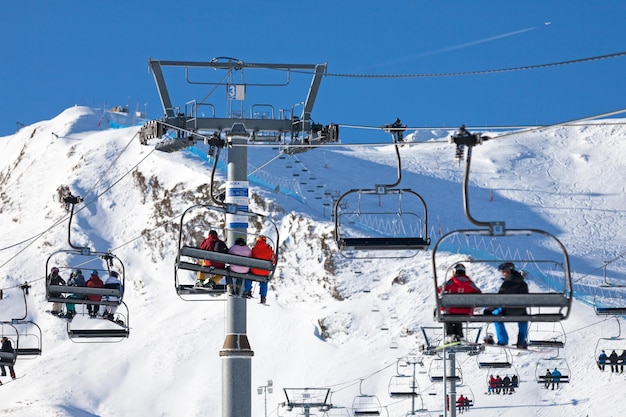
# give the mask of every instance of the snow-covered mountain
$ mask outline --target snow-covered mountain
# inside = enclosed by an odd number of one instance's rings
[[[188,206],[206,201],[210,170],[201,148],[167,154],[139,144],[136,127],[113,129],[101,122],[101,113],[91,108],[73,107],[53,119],[24,127],[14,135],[1,138],[0,191],[0,290],[0,321],[24,316],[23,291],[18,287],[26,281],[32,285],[27,296],[27,317],[43,329],[42,355],[31,360],[19,359],[15,371],[24,377],[0,387],[0,407],[7,416],[221,416],[222,380],[220,350],[224,341],[226,310],[224,301],[188,302],[179,299],[173,287],[179,216]],[[403,416],[411,410],[411,400],[389,397],[389,383],[409,357],[419,357],[419,347],[425,343],[421,328],[439,326],[433,319],[434,295],[429,251],[409,258],[351,259],[336,251],[328,197],[355,188],[368,188],[396,180],[397,161],[393,145],[366,147],[326,147],[278,159],[276,148],[248,148],[250,169],[266,165],[251,178],[251,210],[269,215],[278,225],[281,237],[279,267],[270,287],[268,308],[249,300],[247,333],[252,346],[253,416],[295,416],[303,410],[280,407],[286,399],[282,388],[329,388],[334,406],[326,415],[353,415],[353,401],[368,394],[381,404],[381,415]],[[577,298],[570,318],[562,323],[567,342],[557,357],[567,360],[572,382],[550,392],[535,381],[536,370],[557,353],[510,352],[514,368],[502,372],[518,372],[522,384],[513,396],[485,395],[488,370],[478,368],[476,356],[456,355],[464,378],[460,392],[472,394],[475,404],[470,413],[485,416],[620,416],[620,402],[626,375],[598,371],[593,358],[599,340],[614,337],[614,348],[626,349],[626,340],[619,341],[620,319],[595,316],[593,298],[620,296],[619,288],[600,288],[605,281],[615,284],[625,283],[624,266],[626,216],[623,209],[626,178],[622,159],[626,149],[624,120],[604,120],[585,124],[555,127],[488,141],[474,149],[470,190],[473,211],[478,217],[506,220],[509,227],[533,227],[555,234],[569,250]],[[51,252],[67,248],[67,213],[60,197],[68,189],[85,200],[77,208],[72,225],[72,239],[78,244],[113,253],[124,261],[127,276],[125,298],[130,313],[130,338],[119,343],[74,343],[67,338],[66,322],[45,312],[51,308],[45,300],[45,263]],[[414,189],[427,201],[430,233],[434,241],[445,232],[469,226],[463,212],[461,193],[464,167],[454,160],[455,148],[444,140],[450,132],[416,132],[407,138],[411,145],[402,147],[402,187]],[[443,386],[429,381],[430,356],[415,368],[421,394],[416,404],[429,410],[422,415],[443,415]],[[497,287],[497,277],[469,273],[482,287]],[[255,387],[264,385],[273,380],[273,394],[256,395]]]

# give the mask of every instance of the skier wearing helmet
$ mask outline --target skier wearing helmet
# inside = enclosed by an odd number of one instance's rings
[[[529,292],[527,283],[524,281],[524,277],[520,272],[515,269],[515,265],[510,262],[506,262],[499,265],[498,269],[502,274],[503,281],[499,290],[498,294],[526,294]],[[522,316],[527,315],[526,308],[522,307],[506,308],[500,307],[493,310],[486,310],[484,314]],[[518,335],[516,348],[527,349],[528,321],[520,321],[518,324]],[[496,335],[498,340],[496,344],[504,346],[508,344],[509,340],[508,334],[504,322],[495,322]]]
[[[59,273],[59,267],[53,267],[48,277],[48,281],[49,285],[66,285],[66,281],[63,279]],[[58,315],[62,313],[63,303],[57,302],[53,302],[52,307],[50,313],[54,315]],[[49,297],[59,298],[63,298],[63,293],[49,293]]]
[[[454,267],[454,274],[443,286],[439,288],[439,292],[450,293],[481,293],[481,291],[475,284],[466,274],[465,266],[458,262]],[[449,343],[459,341],[464,337],[463,333],[462,322],[445,322],[446,343]],[[473,309],[470,307],[450,307],[443,311],[444,313],[449,314],[469,315],[473,314]]]

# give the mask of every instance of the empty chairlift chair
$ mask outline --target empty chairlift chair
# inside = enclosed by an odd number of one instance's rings
[[[16,350],[16,354],[21,358],[34,358],[40,356],[42,353],[42,330],[37,324],[29,320],[13,320],[12,324],[18,331],[19,338],[18,339],[18,343],[14,346]]]
[[[349,257],[357,258],[386,257],[412,257],[419,251],[427,250],[431,244],[428,235],[428,213],[426,203],[422,196],[409,188],[396,188],[401,181],[401,162],[398,145],[394,144],[398,161],[398,171],[397,180],[392,184],[380,184],[371,189],[352,189],[339,196],[334,205],[335,239],[339,249]]]

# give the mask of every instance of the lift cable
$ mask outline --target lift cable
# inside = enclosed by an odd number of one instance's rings
[[[626,51],[614,53],[556,62],[532,65],[495,69],[491,69],[471,71],[465,71],[445,73],[402,74],[373,74],[327,73],[324,76],[334,77],[357,78],[421,78],[450,77],[489,74],[520,71],[567,65],[582,63],[606,59],[618,58],[626,55]],[[310,73],[309,71],[301,71],[303,72]]]
[[[534,133],[549,129],[566,126],[587,126],[586,122],[626,113],[626,108],[620,109],[585,117],[552,124],[536,126],[494,126],[466,127],[466,129],[473,130],[493,130],[520,129],[512,132],[508,132],[495,136],[490,136],[490,140],[501,139],[528,133]],[[357,143],[326,143],[322,145],[296,144],[289,144],[288,147],[299,148],[335,148],[358,147],[368,147],[387,146],[391,144],[387,141],[385,142]],[[234,147],[267,148],[276,148],[276,143],[265,144],[257,143],[242,143],[228,145]],[[426,142],[414,142],[408,141],[402,142],[402,146],[412,146],[448,143],[448,138],[439,140],[430,140]],[[410,130],[456,130],[459,128],[445,127],[410,127],[404,128],[405,131]],[[381,131],[382,127],[351,125],[345,125],[337,124],[341,127],[346,127]],[[611,122],[607,123],[588,124],[591,125],[625,125],[626,122]]]
[[[69,215],[65,215],[39,234],[23,240],[21,243],[29,242],[29,243],[0,265],[1,268],[10,262],[49,231],[62,224],[69,218]],[[101,196],[109,191],[153,153],[156,149],[152,149],[148,154],[121,176],[117,179],[109,186],[101,192],[97,194],[90,200],[85,202],[83,206],[75,212],[75,214],[86,208],[97,200]],[[122,153],[124,153],[135,139],[138,133],[136,133],[124,148],[112,162],[88,193],[89,195],[103,179],[107,172],[109,172],[118,160]],[[0,251],[2,251],[16,246],[18,244],[14,244],[4,248],[0,248]],[[14,286],[19,288],[19,285]]]

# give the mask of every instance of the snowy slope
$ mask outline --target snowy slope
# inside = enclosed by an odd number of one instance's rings
[[[210,173],[208,162],[189,151],[166,155],[139,144],[136,128],[112,130],[98,124],[100,115],[93,109],[76,106],[49,120],[22,129],[14,135],[0,138],[0,197],[3,205],[0,214],[0,286],[5,296],[0,302],[0,321],[23,316],[22,291],[15,287],[27,280],[32,286],[28,299],[28,317],[43,329],[43,356],[17,362],[16,371],[27,376],[0,388],[0,408],[9,416],[172,416],[221,415],[221,360],[218,355],[224,339],[226,310],[223,302],[184,302],[173,291],[173,271],[179,214],[205,196]],[[351,260],[337,253],[332,237],[333,224],[325,202],[294,183],[294,173],[306,172],[309,185],[339,192],[393,182],[396,177],[395,150],[390,146],[363,148],[324,148],[273,161],[255,175],[270,187],[252,186],[255,193],[275,205],[271,216],[278,222],[282,240],[280,266],[269,292],[269,308],[248,302],[248,335],[252,345],[253,416],[264,415],[264,397],[253,389],[273,379],[275,392],[268,395],[268,416],[298,415],[278,406],[286,400],[281,388],[328,387],[335,405],[350,408],[358,393],[375,395],[390,416],[404,416],[411,402],[388,397],[388,384],[397,371],[397,359],[417,353],[423,342],[420,326],[437,326],[432,317],[434,298],[429,252],[405,259]],[[470,192],[474,213],[480,218],[506,220],[509,227],[534,227],[554,233],[568,247],[575,279],[586,303],[577,302],[569,319],[563,323],[568,342],[558,355],[568,361],[573,381],[558,391],[545,391],[534,381],[536,368],[548,354],[514,352],[513,361],[523,384],[514,396],[485,396],[487,371],[477,367],[476,358],[459,355],[465,389],[476,398],[472,413],[484,416],[618,416],[619,390],[626,377],[597,371],[593,359],[597,340],[619,334],[617,320],[597,317],[589,303],[603,279],[603,262],[618,258],[606,268],[610,281],[623,282],[626,217],[623,212],[625,178],[622,157],[626,149],[624,125],[597,124],[562,127],[485,142],[474,150]],[[51,252],[67,247],[67,213],[58,198],[62,186],[86,199],[73,221],[73,241],[102,251],[111,250],[124,262],[128,274],[125,301],[130,310],[131,332],[129,340],[112,344],[76,344],[67,339],[64,322],[48,314],[44,293],[45,260]],[[419,133],[411,137],[415,144],[402,148],[402,186],[414,189],[428,201],[431,236],[468,226],[462,210],[461,185],[464,168],[454,160],[454,147],[445,142],[446,132]],[[442,414],[442,387],[428,380],[429,357],[417,375],[424,403],[432,415]],[[249,148],[250,166],[260,166],[276,156],[276,150]],[[298,199],[275,191],[274,185],[295,190]],[[475,276],[485,286],[498,285],[495,277]],[[268,210],[253,202],[252,210]]]

